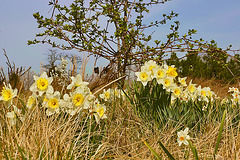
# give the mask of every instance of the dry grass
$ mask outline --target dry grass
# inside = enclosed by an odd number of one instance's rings
[[[32,110],[28,110],[24,121],[22,122],[19,120],[16,126],[10,126],[5,116],[6,112],[11,110],[4,108],[3,103],[0,102],[0,159],[6,159],[6,154],[9,158],[16,159],[47,159],[51,160],[64,159],[70,159],[72,154],[74,159],[84,159],[99,160],[108,159],[131,160],[150,160],[155,158],[150,151],[141,140],[146,140],[157,152],[165,160],[169,159],[157,142],[161,141],[173,156],[177,159],[185,159],[189,154],[189,159],[194,159],[193,155],[189,147],[183,145],[179,147],[177,141],[177,131],[186,127],[179,123],[170,123],[171,119],[164,127],[159,128],[158,124],[152,122],[148,122],[137,116],[134,112],[133,106],[127,101],[115,101],[107,105],[107,119],[101,121],[100,125],[95,123],[87,114],[81,115],[76,115],[72,117],[62,114],[56,114],[50,117],[47,117],[43,108],[36,107]],[[196,146],[198,153],[200,159],[213,159],[213,155],[219,130],[220,123],[213,119],[205,125],[201,125],[200,129],[190,128],[189,134],[192,139],[192,143]],[[224,130],[216,157],[216,159],[222,160],[231,159],[240,159],[240,137],[239,130],[240,126],[236,125],[232,122],[233,116],[239,116],[239,112],[235,114],[227,114],[226,122],[224,126]],[[193,83],[201,85],[203,87],[209,87],[218,95],[222,97],[226,96],[229,86],[221,84],[213,79],[212,80],[194,79]],[[94,78],[95,80],[89,87],[96,90],[110,81],[99,76]],[[19,93],[19,97],[26,103],[30,92]],[[24,107],[20,102],[15,101],[14,104],[18,103],[18,108]],[[206,116],[212,116],[213,112]]]

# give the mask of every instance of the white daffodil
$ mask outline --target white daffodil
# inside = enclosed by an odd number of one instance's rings
[[[7,119],[8,117],[9,123],[9,124],[13,126],[14,125],[16,124],[16,115],[14,111],[10,111],[12,112],[7,112],[6,115]]]
[[[181,94],[179,98],[182,102],[183,101],[187,102],[189,99],[188,91],[186,90],[184,90]]]
[[[95,118],[97,123],[99,123],[100,119],[108,118],[107,117],[105,113],[106,111],[106,106],[104,105],[102,105],[98,103],[94,108],[93,110]]]
[[[33,93],[31,96],[30,95],[27,101],[27,105],[26,105],[28,109],[31,109],[37,105],[37,98],[36,94]]]
[[[83,109],[88,109],[93,108],[94,104],[94,100],[96,99],[95,95],[90,92],[90,93],[85,99],[85,101],[83,105]]]
[[[229,92],[239,93],[239,92],[238,88],[233,87],[229,87],[228,93]]]
[[[194,94],[196,90],[196,84],[192,84],[192,80],[191,80],[187,88],[189,93],[192,94]]]
[[[111,93],[112,97],[116,98],[120,98],[121,97],[121,93],[119,89],[118,88],[114,88],[116,89],[113,89]]]
[[[67,87],[67,89],[71,89],[74,88],[74,89],[78,87],[84,88],[82,89],[89,88],[86,86],[90,83],[86,82],[84,82],[82,81],[82,77],[79,73],[76,77],[71,77],[72,80],[71,85],[70,83]]]
[[[55,91],[54,94],[51,94],[46,96],[48,100],[46,102],[46,108],[47,106],[46,114],[49,116],[55,113],[59,113],[60,109],[60,107],[62,104],[61,100],[60,99],[60,93],[59,91]]]
[[[170,92],[174,83],[173,84],[173,80],[172,77],[167,77],[169,76],[166,77],[162,80],[160,81],[163,86],[163,90],[164,89],[168,92]]]
[[[178,77],[178,82],[182,85],[180,86],[186,87],[187,86],[186,82],[186,78],[188,77],[180,78],[182,77]]]
[[[207,106],[205,104],[202,109],[202,111],[206,111],[207,110]]]
[[[172,90],[171,88],[172,94],[172,100],[177,99],[175,98],[180,98],[182,92],[182,88],[176,85],[173,85]]]
[[[162,81],[166,76],[166,69],[164,69],[160,67],[156,68],[153,68],[154,79],[155,77],[156,79],[158,84],[161,84],[162,83],[161,79]]]
[[[144,63],[144,66],[141,67],[141,71],[150,72],[151,74],[150,75],[151,79],[153,79],[154,73],[153,74],[153,69],[159,68],[160,67],[155,61],[151,60],[149,61]]]
[[[135,73],[137,77],[137,81],[141,81],[144,86],[146,86],[149,80],[150,82],[151,78],[150,75],[151,77],[151,72],[149,71],[142,71],[140,72],[135,72]]]
[[[48,77],[46,73],[47,72],[43,72],[40,77],[34,75],[33,77],[34,77],[35,82],[30,88],[31,91],[35,93],[37,93],[38,91],[40,97],[43,93],[49,94],[52,94],[53,92],[53,86],[52,88],[51,84],[53,80],[53,78],[52,77]]]
[[[103,99],[105,100],[103,101],[109,101],[111,97],[111,89],[110,88],[107,90],[103,89],[103,93],[98,96]]]
[[[187,126],[187,129],[186,127],[184,131],[181,130],[180,132],[177,132],[178,138],[177,140],[179,144],[180,147],[182,143],[186,145],[188,145],[189,144],[187,140],[190,140],[190,135],[189,137],[188,132],[189,128]]]
[[[66,112],[70,114],[71,115],[77,114],[76,113],[81,111],[82,109],[86,109],[84,108],[88,105],[84,106],[85,99],[89,94],[84,92],[84,89],[82,88],[77,88],[77,90],[74,90],[76,91],[70,93],[70,96],[66,94],[64,96],[64,100],[68,102],[67,106],[66,104],[65,106]]]
[[[3,101],[6,107],[10,107],[11,104],[12,106],[12,102],[13,98],[17,96],[17,91],[19,90],[15,89],[13,90],[10,84],[8,84],[8,86],[4,83],[3,82],[4,86],[1,92],[0,101]]]

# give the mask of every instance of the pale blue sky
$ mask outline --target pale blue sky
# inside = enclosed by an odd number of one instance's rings
[[[147,16],[147,20],[155,20],[159,17],[161,17],[163,13],[168,13],[172,10],[180,15],[175,20],[180,21],[180,33],[184,34],[190,29],[197,29],[197,35],[193,38],[202,38],[210,42],[213,38],[218,43],[219,47],[226,48],[229,44],[233,44],[233,49],[240,49],[240,0],[228,0],[230,1],[222,0],[173,0],[163,5],[150,9],[151,14]],[[16,66],[23,66],[27,67],[32,66],[33,70],[39,71],[40,62],[46,62],[46,54],[51,47],[47,44],[27,45],[27,41],[35,39],[35,34],[41,32],[41,30],[37,28],[37,24],[32,15],[33,13],[38,12],[44,15],[50,15],[49,11],[48,0],[0,0],[0,67],[6,67],[2,48],[5,48],[10,59],[15,62]],[[155,31],[154,37],[160,40],[164,40],[167,32],[169,32],[169,27],[165,26]],[[61,3],[68,2],[69,4],[69,0],[59,0]],[[65,53],[77,53],[73,51],[62,51]]]

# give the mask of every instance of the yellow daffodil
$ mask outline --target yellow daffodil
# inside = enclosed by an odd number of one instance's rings
[[[169,76],[173,77],[174,78],[178,76],[178,74],[176,70],[178,69],[173,66],[169,66],[167,72],[165,73]]]

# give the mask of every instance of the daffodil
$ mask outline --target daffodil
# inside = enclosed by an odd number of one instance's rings
[[[47,95],[47,99],[48,99],[45,104],[46,104],[46,109],[47,107],[46,114],[49,116],[55,113],[59,113],[61,104],[62,104],[62,101],[60,99],[60,93],[59,91],[55,91],[54,94]]]
[[[172,90],[171,88],[172,94],[172,98],[173,100],[177,98],[180,98],[182,92],[182,88],[176,85],[173,85]]]
[[[174,86],[173,79],[172,78],[167,76],[168,77],[166,77],[162,80],[160,81],[163,86],[163,90],[164,89],[168,92],[170,92],[172,88],[173,84]]]
[[[179,144],[180,147],[182,143],[186,145],[188,145],[189,144],[187,140],[190,140],[190,135],[189,137],[188,132],[189,128],[185,128],[185,129],[183,132],[182,130],[179,132],[177,132],[178,138],[177,140]]]
[[[26,104],[27,108],[31,109],[37,105],[37,97],[34,93],[30,96],[29,97],[27,101],[27,106]]]
[[[173,77],[174,78],[178,76],[178,74],[176,70],[178,69],[174,67],[174,65],[170,66],[169,65],[167,72],[165,73],[169,76]]]
[[[153,74],[153,69],[156,69],[160,67],[155,61],[151,60],[146,62],[145,61],[144,66],[141,67],[141,71],[146,72],[150,72],[150,76],[152,80],[153,79],[154,73]]]
[[[14,111],[10,111],[12,112],[7,112],[6,115],[7,119],[8,117],[9,123],[9,124],[13,126],[14,125],[16,124],[16,115]]]
[[[97,103],[94,108],[93,111],[95,118],[97,123],[99,123],[100,119],[108,118],[107,117],[105,113],[106,111],[106,106],[99,103]]]
[[[6,107],[10,107],[11,104],[12,106],[12,102],[13,98],[17,96],[17,91],[19,90],[15,89],[13,90],[10,84],[8,84],[8,86],[4,83],[3,82],[4,86],[1,92],[0,101],[3,101],[6,106]]]
[[[109,101],[111,97],[111,89],[110,88],[107,90],[103,89],[103,93],[98,96],[103,99],[105,100],[103,101]]]
[[[178,82],[182,85],[180,86],[186,87],[187,86],[186,82],[186,78],[188,77],[180,78],[182,77],[178,77]]]
[[[153,68],[154,79],[155,77],[156,79],[158,84],[161,84],[162,83],[161,79],[162,81],[166,76],[166,69],[164,69],[160,67],[156,68]]]
[[[84,82],[82,81],[82,77],[79,73],[76,77],[71,77],[72,80],[71,85],[70,83],[67,87],[67,89],[71,89],[74,88],[74,89],[78,87],[84,88],[82,89],[89,88],[86,86],[90,83],[86,82]]]
[[[68,114],[73,115],[79,112],[83,109],[87,109],[85,107],[89,108],[87,106],[87,105],[84,106],[85,99],[89,94],[90,93],[85,93],[83,88],[79,88],[73,92],[70,92],[70,96],[67,94],[65,94],[63,98],[64,98],[65,104],[64,102],[65,106],[64,104],[67,113],[70,113]]]
[[[31,91],[35,93],[37,93],[38,91],[40,97],[43,93],[49,94],[52,94],[53,92],[53,86],[52,88],[51,84],[53,80],[53,78],[52,77],[48,77],[46,73],[47,72],[43,72],[40,77],[34,75],[33,77],[34,77],[35,82],[30,88]]]
[[[149,71],[140,71],[142,72],[137,72],[135,73],[137,77],[137,81],[141,81],[144,86],[146,86],[149,80],[150,82],[151,78],[150,75],[151,77],[151,72]]]
[[[196,90],[196,84],[192,84],[192,80],[191,80],[187,88],[189,93],[192,94],[194,94]]]

